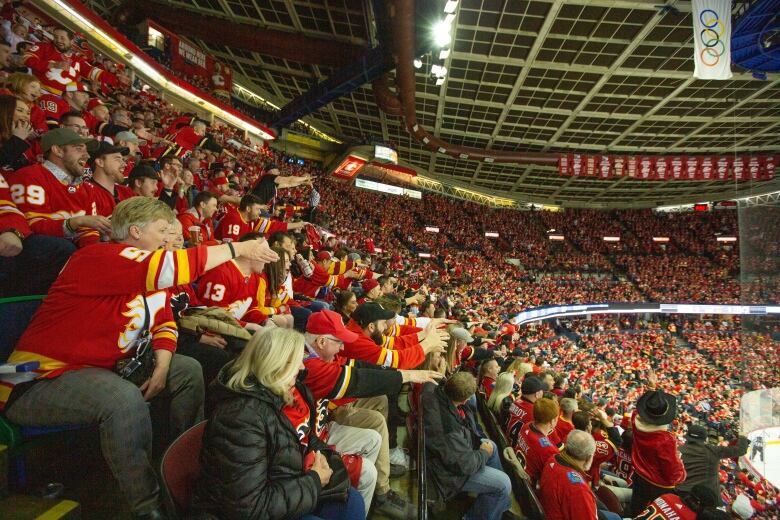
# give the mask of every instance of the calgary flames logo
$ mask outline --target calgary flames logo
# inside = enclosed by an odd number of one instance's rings
[[[228,311],[235,319],[239,320],[248,312],[252,302],[252,298],[248,298],[241,300],[237,300],[231,303],[228,307]]]
[[[122,352],[127,352],[133,345],[143,328],[146,317],[146,311],[143,296],[139,294],[126,304],[127,311],[123,312],[123,316],[129,318],[124,330],[120,335],[117,344],[119,348]],[[159,291],[146,297],[147,304],[149,309],[149,328],[153,327],[157,312],[164,308],[166,304],[166,291]]]

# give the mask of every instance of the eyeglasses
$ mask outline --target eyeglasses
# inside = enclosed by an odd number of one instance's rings
[[[75,124],[64,124],[63,127],[72,128],[78,131],[88,131],[89,129],[87,126]]]
[[[329,341],[342,345],[344,344],[344,341],[341,340],[330,336],[325,335],[324,338]]]

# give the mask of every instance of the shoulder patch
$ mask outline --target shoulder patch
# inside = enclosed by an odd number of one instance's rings
[[[551,441],[546,437],[541,437],[539,440],[539,442],[540,446],[544,448],[549,447],[553,446],[552,445]]]
[[[581,476],[575,471],[569,471],[567,474],[568,480],[573,484],[579,484],[584,483],[584,482]]]

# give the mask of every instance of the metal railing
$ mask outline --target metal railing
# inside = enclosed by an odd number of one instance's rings
[[[427,481],[426,474],[427,470],[426,451],[426,438],[424,424],[424,413],[422,403],[422,399],[423,391],[419,392],[417,407],[417,433],[418,437],[417,448],[418,491],[418,520],[428,520],[427,495]]]

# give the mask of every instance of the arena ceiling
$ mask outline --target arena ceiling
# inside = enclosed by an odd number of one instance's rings
[[[417,75],[417,111],[419,122],[439,137],[454,144],[508,151],[643,154],[780,152],[780,76],[757,80],[749,72],[736,72],[731,81],[705,81],[692,78],[692,26],[689,2],[668,2],[676,8],[659,14],[659,0],[572,0],[568,1],[460,0],[456,14],[451,52],[444,62],[449,74],[441,87],[427,75],[432,61],[428,56]],[[576,206],[645,206],[719,199],[780,189],[780,180],[756,183],[618,180],[560,177],[555,167],[510,165],[459,160],[426,150],[408,135],[401,119],[380,112],[369,83],[304,118],[311,125],[346,142],[380,138],[396,144],[400,159],[442,182],[519,200]],[[175,9],[263,28],[295,32],[311,37],[367,47],[377,45],[371,0],[154,0]],[[198,44],[235,68],[237,81],[280,107],[328,76],[334,69],[259,54],[242,48],[193,38]],[[117,5],[115,0],[92,0],[88,3],[106,16]]]

